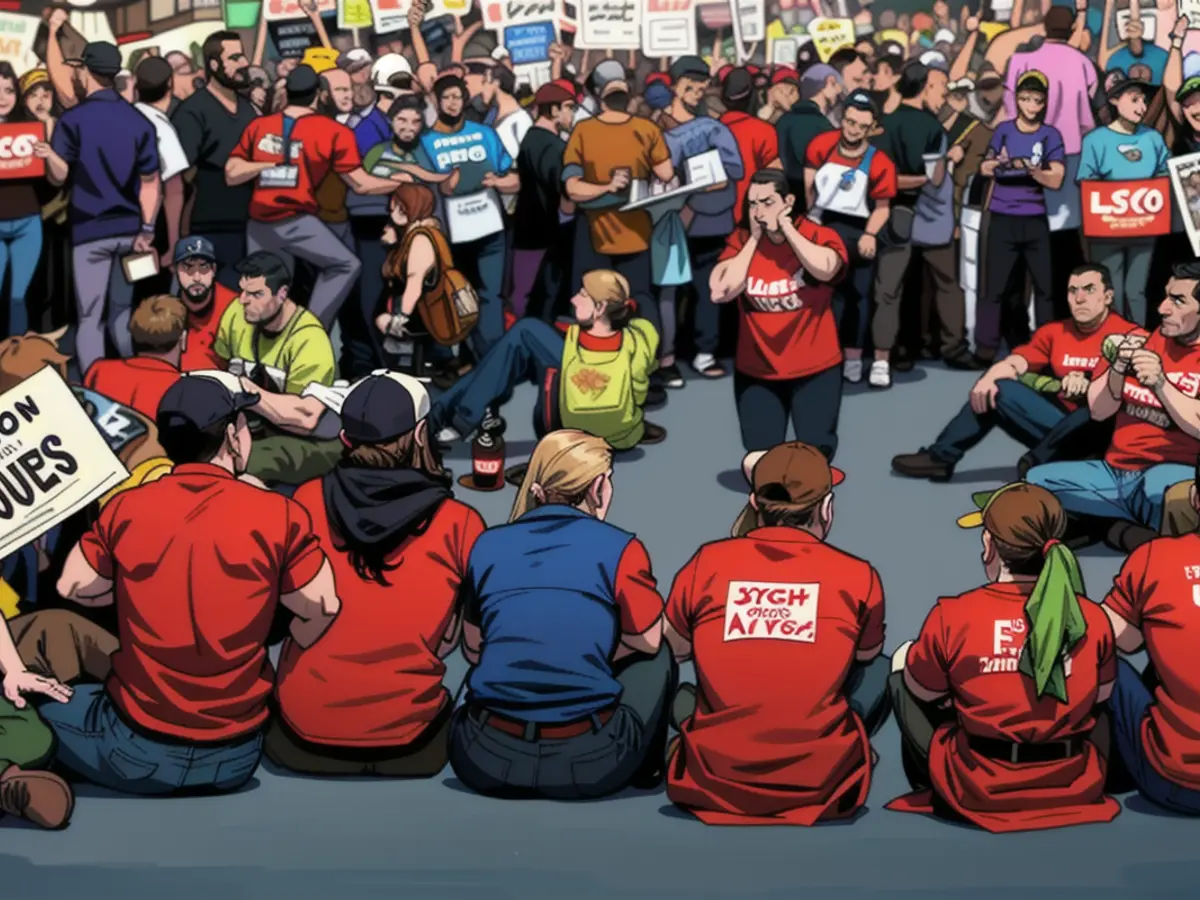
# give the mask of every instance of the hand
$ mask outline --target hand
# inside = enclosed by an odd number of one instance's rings
[[[418,30],[423,22],[426,14],[425,4],[419,0],[415,0],[411,6],[407,18],[407,22],[411,30]]]
[[[488,172],[481,178],[481,185],[485,188],[493,188],[498,180],[497,175],[493,172]]]
[[[1187,32],[1190,26],[1190,21],[1187,15],[1179,17],[1171,31],[1170,35],[1173,41],[1183,41],[1186,37]]]
[[[1118,350],[1117,357],[1113,364],[1113,369],[1123,375],[1128,373],[1134,353],[1142,348],[1146,339],[1143,335],[1130,335],[1123,340]]]
[[[555,41],[550,44],[548,50],[548,56],[552,62],[565,62],[570,58],[571,50],[559,42]]]
[[[3,683],[4,696],[18,709],[23,709],[28,705],[23,695],[32,694],[40,694],[62,703],[70,701],[74,690],[55,679],[36,675],[25,670],[9,672],[4,678]]]
[[[627,169],[615,169],[608,185],[608,193],[617,193],[624,190],[630,185],[631,179],[631,172]]]
[[[965,150],[961,144],[956,144],[948,150],[946,157],[948,161],[957,165],[961,163],[965,157]]]
[[[968,34],[972,34],[978,32],[980,27],[980,19],[976,16],[969,16],[965,21],[964,26]]]
[[[153,246],[154,236],[145,232],[141,232],[134,238],[132,250],[136,253],[147,253],[153,251]]]
[[[394,247],[398,242],[398,237],[395,225],[389,222],[383,229],[381,237],[381,243],[386,247]]]
[[[970,392],[969,401],[972,410],[978,415],[982,415],[995,408],[996,399],[998,392],[998,385],[995,379],[986,375],[978,380]]]
[[[1074,371],[1067,374],[1062,380],[1061,392],[1064,397],[1071,398],[1083,397],[1088,391],[1090,383],[1088,377],[1085,373],[1078,371]]]
[[[1086,13],[1088,8],[1088,0],[1075,0],[1075,9],[1077,13]]]
[[[34,144],[33,153],[35,157],[43,160],[48,159],[53,153],[51,145],[45,142],[40,141]]]
[[[320,14],[318,7],[317,0],[300,0],[299,5],[301,10],[311,19],[318,18]]]
[[[260,393],[262,389],[247,377],[243,375],[238,378],[241,391],[246,393],[255,394]]]
[[[765,229],[762,221],[755,216],[750,216],[750,229],[751,237],[757,241],[761,241]]]
[[[482,27],[482,19],[463,29],[462,20],[456,17],[455,20],[456,25],[454,34],[452,37],[452,58],[457,60],[461,58],[462,52],[466,45]]]
[[[1156,390],[1164,383],[1165,377],[1161,358],[1152,351],[1141,348],[1132,353],[1131,368],[1139,383],[1145,387]]]
[[[1136,20],[1130,19],[1126,28],[1128,40],[1141,39],[1144,35],[1144,27],[1140,19]]]
[[[387,334],[393,318],[392,313],[384,312],[375,317],[375,324],[377,329],[383,334]]]
[[[857,249],[860,256],[864,259],[869,260],[875,258],[877,251],[877,240],[876,236],[870,234],[864,233],[859,239],[857,243]]]
[[[56,35],[69,20],[69,13],[64,9],[59,8],[54,10],[50,15],[48,22],[48,27],[51,34]]]
[[[776,228],[781,230],[788,226],[794,226],[794,222],[793,205],[785,203],[781,205],[777,213]]]
[[[400,183],[413,183],[414,179],[412,175],[407,172],[400,171],[402,172],[395,172],[389,176],[390,180]]]

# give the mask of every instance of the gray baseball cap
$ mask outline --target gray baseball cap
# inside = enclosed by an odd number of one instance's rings
[[[615,60],[604,60],[592,70],[591,80],[595,94],[598,98],[602,98],[608,94],[618,90],[630,91],[625,68],[621,63]]]
[[[823,63],[818,63],[806,69],[801,75],[800,94],[802,100],[809,100],[823,88],[830,77],[834,77],[840,81],[840,75],[834,67]]]

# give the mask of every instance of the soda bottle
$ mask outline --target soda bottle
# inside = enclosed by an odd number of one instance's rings
[[[473,480],[476,487],[482,490],[496,490],[503,485],[506,452],[503,437],[505,424],[502,419],[489,412],[481,423],[478,434],[472,446],[472,464]]]

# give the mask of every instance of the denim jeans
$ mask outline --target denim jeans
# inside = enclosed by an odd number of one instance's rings
[[[1092,239],[1087,242],[1089,258],[1093,263],[1104,265],[1109,271],[1113,284],[1113,308],[1134,324],[1143,327],[1147,326],[1148,306],[1146,291],[1156,239],[1152,238]]]
[[[504,287],[507,250],[505,232],[501,231],[475,241],[452,245],[453,264],[475,288],[479,298],[479,316],[477,324],[468,339],[471,350],[481,361],[493,346],[499,342],[504,334],[504,314],[502,293]]]
[[[524,381],[531,381],[545,391],[547,370],[561,367],[565,339],[554,327],[540,320],[525,318],[516,322],[467,375],[461,378],[432,404],[430,418],[437,428],[451,426],[465,437],[478,426],[483,419],[487,407],[495,404],[502,405],[510,399],[514,388]],[[545,398],[539,397],[539,408]]]
[[[1016,380],[1004,379],[997,382],[997,394],[994,408],[982,414],[975,413],[968,402],[943,430],[929,450],[930,455],[940,462],[955,466],[966,452],[976,446],[997,426],[1015,440],[1028,448],[1036,447],[1066,416],[1066,411],[1051,395],[1043,394]]]
[[[1127,660],[1121,659],[1109,704],[1114,746],[1139,792],[1151,802],[1175,812],[1190,815],[1200,815],[1200,792],[1175,783],[1162,776],[1149,762],[1142,741],[1142,724],[1153,701],[1153,695],[1144,683],[1142,677]]]
[[[339,368],[342,377],[352,381],[368,375],[385,364],[382,335],[375,326],[375,318],[387,305],[382,270],[388,251],[380,240],[387,218],[370,216],[353,217],[349,220],[354,239],[354,247],[361,263],[360,277],[347,302],[343,305],[339,314],[343,346]]]
[[[1102,519],[1132,521],[1158,532],[1160,527],[1164,493],[1170,486],[1193,479],[1193,466],[1168,463],[1155,465],[1141,470],[1118,469],[1101,460],[1050,463],[1032,468],[1027,474],[1026,481],[1041,486],[1054,493],[1068,513]]]
[[[26,303],[28,289],[37,269],[42,249],[42,223],[39,215],[0,221],[0,282],[2,284],[6,268],[10,271],[11,283],[8,329],[8,336],[21,336],[29,329],[29,318]]]
[[[46,702],[38,710],[57,737],[56,761],[76,775],[96,784],[122,793],[159,796],[207,792],[232,792],[244,786],[256,770],[262,754],[263,738],[260,733],[224,744],[189,744],[151,737],[143,731],[134,731],[119,717],[103,685],[81,683],[68,703]]]

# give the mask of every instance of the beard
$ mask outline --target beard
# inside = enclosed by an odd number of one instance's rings
[[[444,125],[451,128],[456,128],[464,122],[465,115],[465,111],[454,115],[449,114],[439,108],[438,115],[438,120]]]
[[[421,138],[421,134],[419,133],[410,140],[403,140],[398,136],[394,136],[393,141],[395,146],[402,151],[406,153],[412,153],[420,143]]]
[[[353,91],[353,102],[355,107],[359,109],[365,109],[375,104],[376,100],[375,92],[373,86],[369,83],[364,84],[355,85]]]
[[[707,100],[701,99],[697,104],[683,104],[688,113],[695,117],[699,118],[704,117],[707,113]]]
[[[241,90],[247,88],[250,82],[248,68],[237,70],[232,76],[227,74],[222,68],[212,73],[213,79],[221,86],[231,90]]]
[[[211,304],[215,290],[215,280],[214,283],[206,287],[198,284],[193,285],[181,290],[181,299],[190,312],[200,313],[206,310]]]

